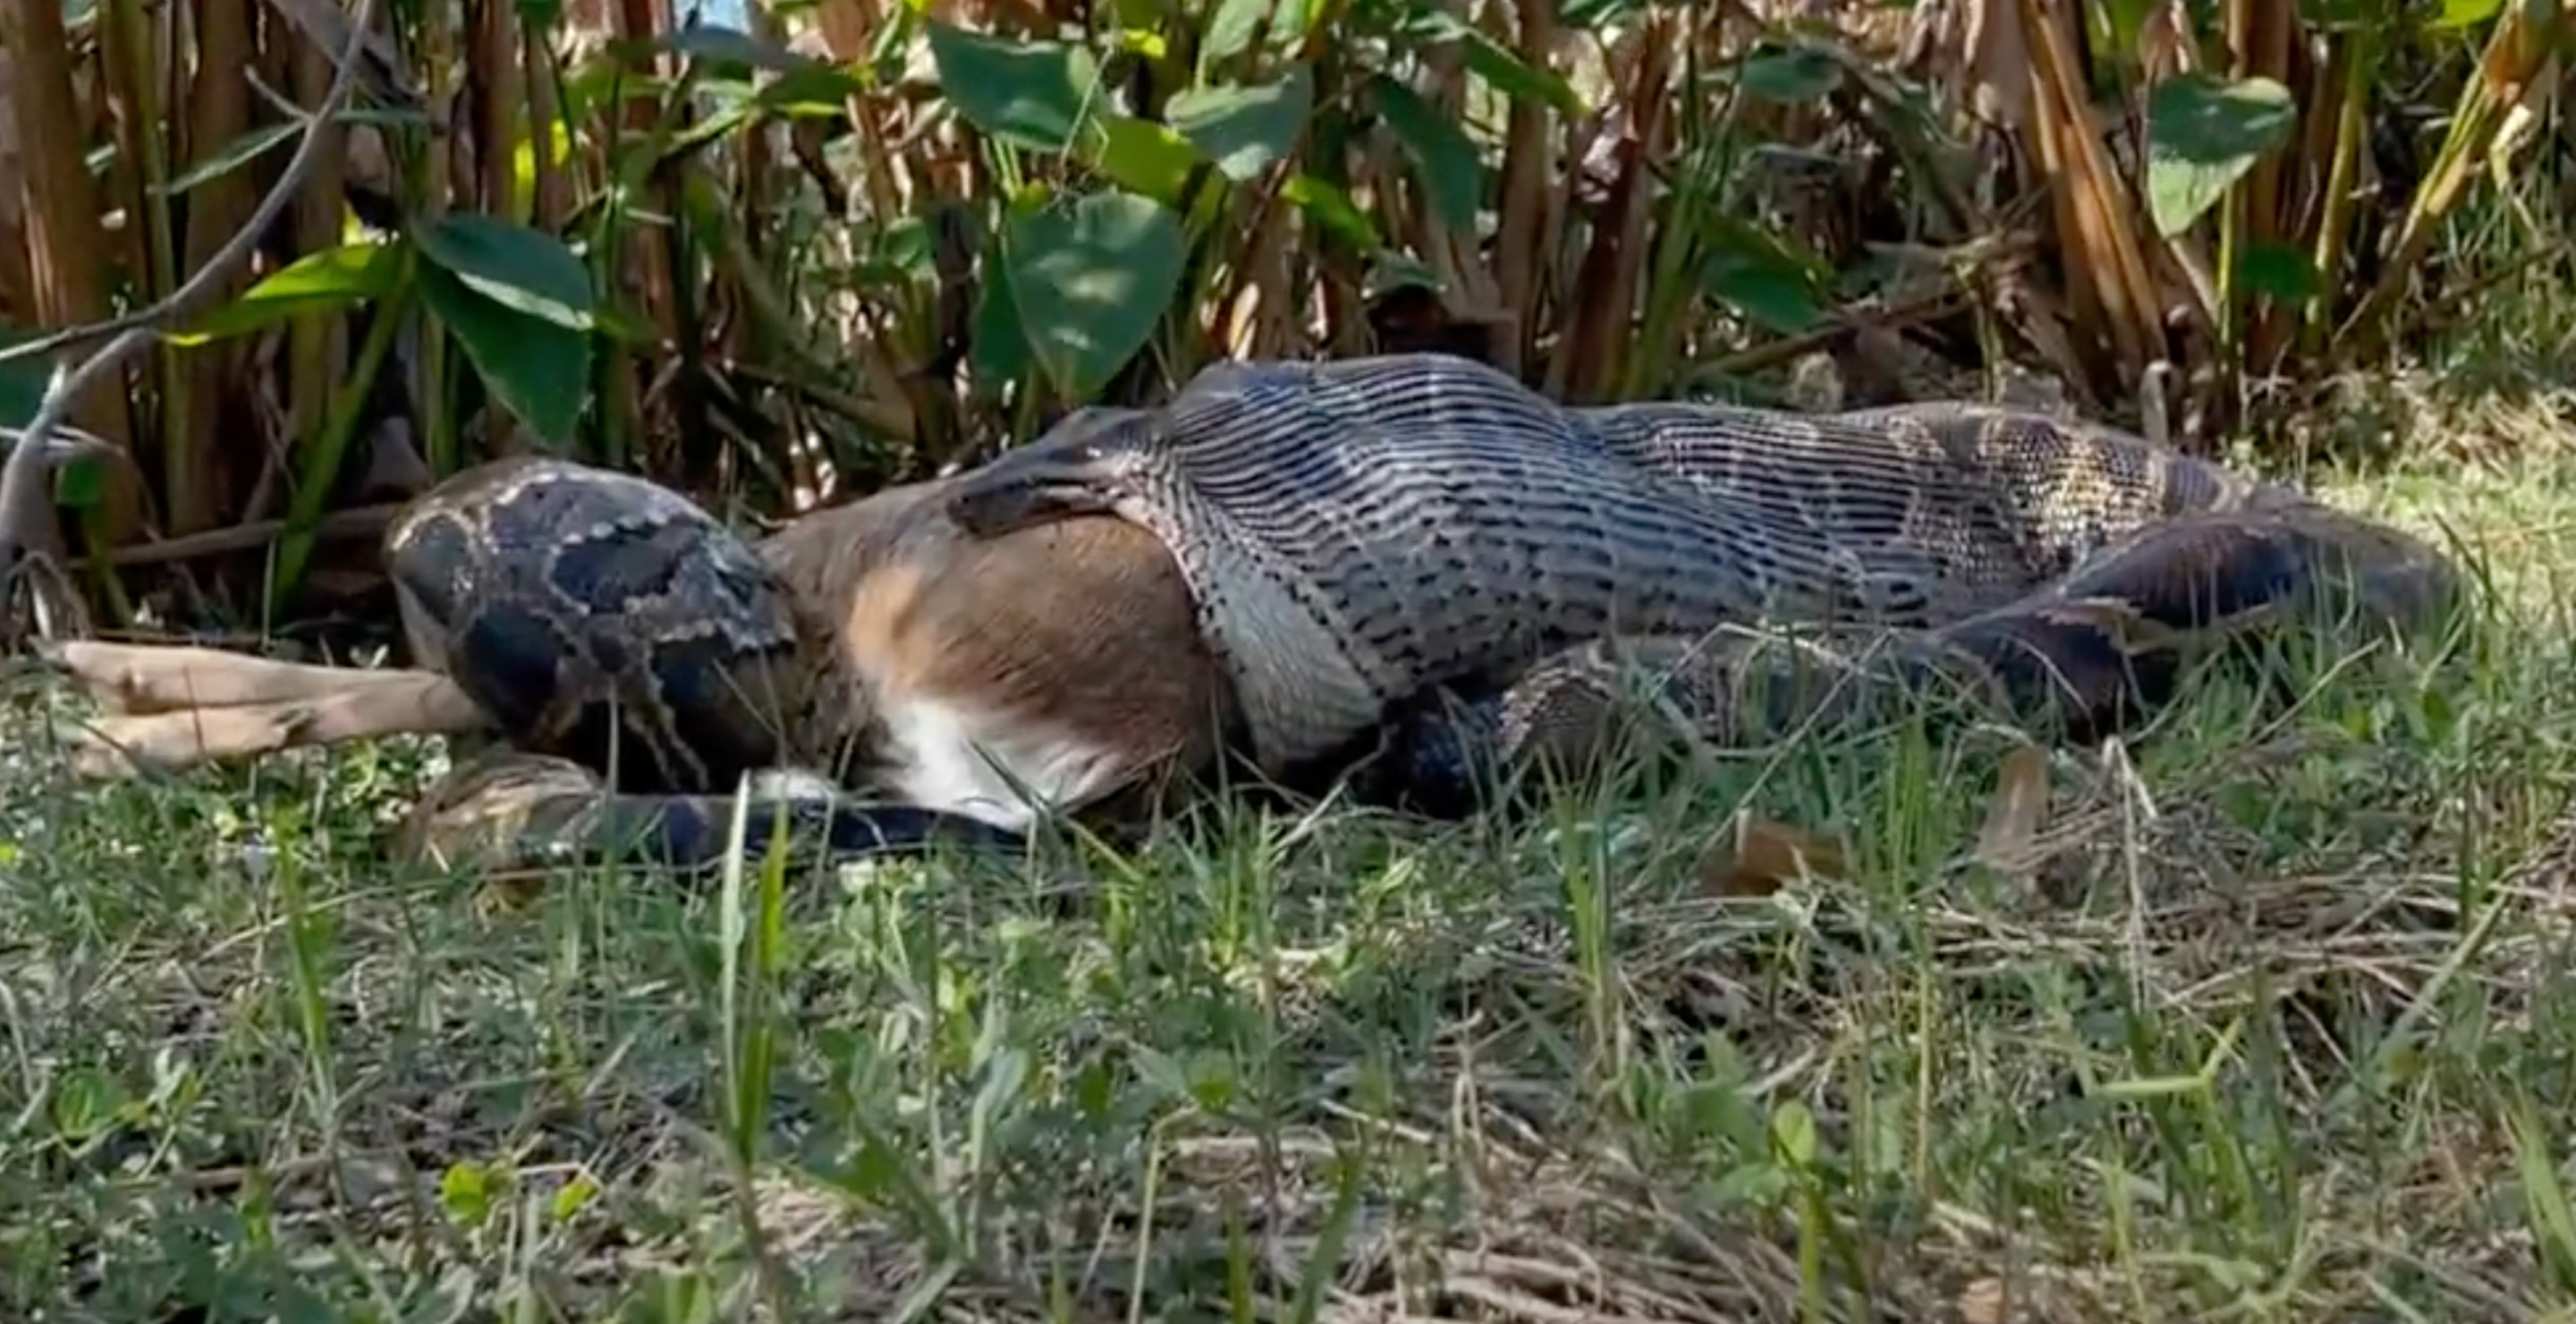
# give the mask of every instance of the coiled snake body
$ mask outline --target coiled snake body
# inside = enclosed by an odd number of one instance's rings
[[[1116,516],[1152,531],[1196,604],[1198,630],[1229,683],[1237,743],[1262,770],[1284,776],[1338,768],[1377,738],[1379,790],[1429,806],[1468,807],[1493,768],[1598,757],[1614,701],[1642,670],[1700,734],[1725,739],[1773,728],[1825,701],[1796,682],[1822,656],[1841,696],[1955,680],[2035,723],[2086,736],[2152,710],[2195,645],[2279,624],[2359,617],[2370,629],[2418,630],[2459,587],[2448,560],[2394,528],[2110,430],[1979,405],[1931,404],[1816,417],[1681,402],[1566,409],[1475,361],[1419,353],[1327,363],[1224,364],[1204,372],[1161,409],[1079,411],[1042,437],[948,483],[932,511],[962,538],[987,540],[1067,518]],[[416,644],[488,708],[517,750],[561,760],[553,804],[573,804],[571,766],[604,771],[615,732],[618,794],[555,813],[546,829],[579,837],[604,823],[679,822],[651,847],[669,857],[705,852],[705,823],[744,774],[785,763],[845,776],[820,747],[854,735],[827,647],[849,605],[795,599],[772,562],[691,504],[643,481],[551,461],[515,461],[457,478],[424,497],[389,534],[387,554]],[[906,848],[937,837],[1000,835],[931,804],[822,811],[836,846]],[[1786,650],[1733,633],[1769,623],[1809,628]],[[1747,680],[1794,682],[1748,702]]]

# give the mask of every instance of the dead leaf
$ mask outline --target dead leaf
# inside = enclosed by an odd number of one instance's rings
[[[1725,897],[1755,897],[1771,895],[1787,883],[1805,876],[1841,876],[1845,862],[1841,847],[1832,839],[1774,820],[1745,814],[1736,814],[1730,839],[1709,850],[1701,859],[1697,874],[1710,894]]]
[[[1957,1304],[1958,1317],[1966,1324],[2001,1324],[2007,1317],[2007,1293],[2001,1279],[1989,1277],[1972,1281],[1961,1291]]]
[[[2051,791],[2047,753],[2035,744],[2022,744],[2005,757],[1998,778],[1997,790],[1971,858],[2001,875],[2026,880],[2039,861],[2038,836],[2046,821]]]

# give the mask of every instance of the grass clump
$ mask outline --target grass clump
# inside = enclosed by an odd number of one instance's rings
[[[2490,618],[2444,667],[2310,665],[2286,705],[2219,683],[2120,747],[2033,756],[1986,732],[1937,743],[1915,729],[1845,732],[1725,760],[1688,784],[1561,802],[1519,827],[1404,828],[1328,809],[1298,820],[1224,807],[1128,856],[1062,843],[1034,868],[932,861],[787,876],[756,861],[711,883],[582,870],[496,909],[476,879],[386,868],[370,851],[426,752],[396,744],[167,784],[75,789],[29,775],[0,790],[9,854],[0,925],[0,1317],[37,1320],[1702,1320],[2533,1319],[2576,1315],[2576,1227],[2557,1112],[2576,1052],[2562,919],[2576,838],[2557,835],[2576,714],[2562,602],[2576,502],[2554,460],[2490,480],[2376,480],[2365,499],[2498,554]],[[1832,841],[1833,867],[1749,895],[1716,885],[1739,814]],[[2045,812],[1997,813],[1999,783],[2045,769]]]

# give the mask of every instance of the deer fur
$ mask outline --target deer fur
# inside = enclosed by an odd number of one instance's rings
[[[1021,829],[1035,816],[1009,777],[1062,810],[1103,809],[1114,817],[1160,805],[1183,781],[1211,770],[1225,743],[1232,689],[1199,634],[1192,600],[1168,551],[1151,532],[1113,515],[1063,521],[984,541],[965,534],[944,514],[941,479],[887,489],[859,501],[807,515],[772,537],[763,550],[801,607],[815,614],[804,626],[837,663],[844,731],[861,746],[842,765],[877,795]]]
[[[1024,828],[1037,814],[986,761],[985,754],[1055,808],[1113,824],[1155,811],[1220,758],[1232,710],[1231,687],[1198,633],[1192,601],[1165,547],[1147,530],[1111,515],[1063,520],[983,541],[966,535],[945,516],[942,479],[895,487],[799,518],[764,542],[763,551],[797,603],[805,635],[828,654],[829,713],[853,747],[835,751],[850,790]],[[199,648],[78,644],[53,651],[50,661],[122,717],[99,723],[75,769],[94,776],[146,766],[163,771],[279,750],[406,733],[475,733],[485,725],[446,678],[426,670],[377,671],[286,664]]]

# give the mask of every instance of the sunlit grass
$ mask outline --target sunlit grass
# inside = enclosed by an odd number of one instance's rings
[[[2010,741],[1857,731],[1728,761],[1683,787],[1560,804],[1515,831],[1220,811],[1128,858],[1057,843],[1032,867],[952,861],[694,880],[596,870],[562,875],[521,905],[491,905],[474,883],[375,863],[384,814],[415,782],[416,750],[393,746],[154,787],[72,788],[30,773],[0,793],[11,853],[0,900],[0,1318],[183,1319],[965,1319],[2535,1319],[2576,1302],[2562,1109],[2576,1045],[2550,842],[2576,730],[2564,611],[2576,496],[2546,457],[2489,474],[2453,465],[2333,490],[2460,535],[2506,590],[2452,668],[2330,667],[2287,708],[2220,684],[2121,749],[2056,753],[2038,836],[2007,866],[1974,860]],[[1757,898],[1712,895],[1709,858],[1738,810],[1836,840],[1846,867]]]

